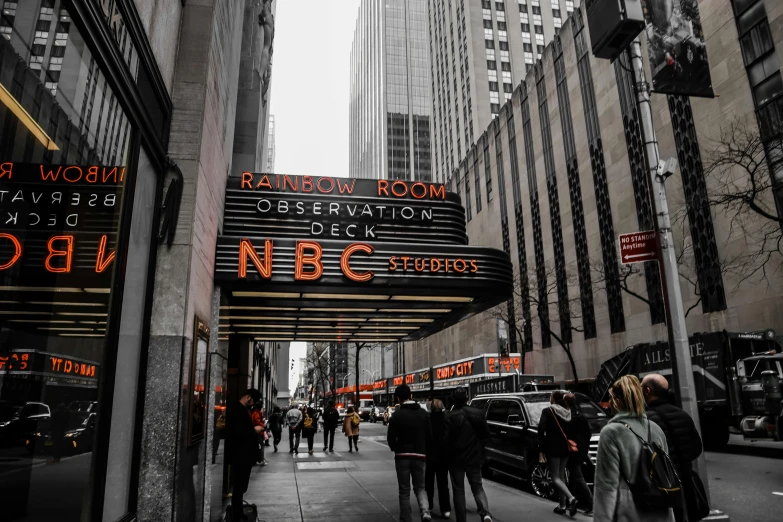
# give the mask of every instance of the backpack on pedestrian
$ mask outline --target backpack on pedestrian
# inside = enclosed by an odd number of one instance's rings
[[[664,511],[682,503],[682,490],[681,483],[674,466],[669,456],[658,443],[652,441],[651,434],[650,421],[648,421],[648,436],[647,440],[638,435],[627,423],[623,425],[637,437],[642,444],[638,461],[636,476],[632,482],[626,479],[635,504],[640,511]]]
[[[352,426],[356,427],[360,425],[361,420],[359,415],[355,413],[352,414],[351,422]]]

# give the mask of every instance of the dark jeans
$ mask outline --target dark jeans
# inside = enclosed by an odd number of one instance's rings
[[[232,463],[232,508],[234,520],[240,520],[243,515],[243,496],[248,489],[249,481],[253,464],[252,459],[245,459],[241,460],[237,460]]]
[[[306,430],[304,434],[307,441],[308,451],[312,451],[313,450],[314,442],[315,430]]]
[[[413,484],[413,489],[421,514],[422,518],[429,513],[426,490],[425,492],[425,461],[421,459],[412,459],[406,460],[400,459],[395,461],[398,484],[399,495],[400,517],[400,522],[412,522],[412,517],[410,503],[411,481]]]
[[[428,498],[428,505],[431,511],[433,508],[433,502],[435,490],[435,481],[437,480],[439,506],[441,514],[451,510],[449,486],[448,468],[437,467],[433,464],[427,462],[425,476],[425,487]]]
[[[480,466],[465,468],[461,468],[454,466],[450,471],[454,500],[454,504],[457,522],[466,522],[467,517],[466,511],[465,487],[464,483],[466,476],[468,481],[478,509],[479,514],[482,515],[488,512],[488,501],[483,488]]]
[[[592,510],[593,502],[593,496],[583,474],[583,458],[579,456],[570,456],[568,461],[569,481],[569,486],[571,491],[578,500],[581,505],[586,509]]]
[[[288,429],[289,433],[289,444],[290,450],[294,450],[298,451],[298,448],[300,443],[301,433],[301,429],[297,428],[291,428],[289,425]]]
[[[282,436],[282,432],[281,430],[279,431],[274,431],[272,432],[273,436],[273,443],[275,448],[280,444]]]
[[[355,436],[350,436],[348,437],[349,445],[349,451],[351,451],[354,446],[358,452],[358,440],[359,436],[357,435]]]
[[[333,450],[336,427],[328,427],[324,426],[324,448],[329,448],[327,449]]]

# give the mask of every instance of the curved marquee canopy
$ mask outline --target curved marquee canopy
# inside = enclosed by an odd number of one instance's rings
[[[458,195],[446,192],[444,185],[411,182],[244,173],[242,177],[229,179],[223,231],[217,243],[215,282],[224,289],[220,320],[220,335],[240,335],[267,341],[349,341],[390,342],[423,338],[511,298],[512,267],[507,255],[499,250],[467,245],[464,214]]]

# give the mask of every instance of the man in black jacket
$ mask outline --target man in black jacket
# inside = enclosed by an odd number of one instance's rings
[[[261,393],[255,389],[247,389],[238,401],[228,405],[226,415],[226,428],[227,432],[225,453],[231,467],[233,487],[232,492],[232,501],[233,521],[247,520],[243,512],[243,496],[247,489],[252,468],[257,458],[258,452],[258,435],[261,431],[260,426],[255,429],[248,410],[252,408],[256,401],[260,401]]]
[[[670,456],[681,481],[685,498],[690,494],[692,467],[692,463],[702,452],[702,440],[693,420],[685,411],[668,402],[668,381],[660,374],[649,374],[643,378],[641,385],[647,405],[646,415],[662,429],[666,437]],[[676,522],[688,521],[687,511],[682,508],[674,508]]]
[[[488,509],[488,501],[483,488],[481,469],[484,459],[484,443],[490,436],[485,416],[480,410],[467,406],[467,391],[463,388],[457,388],[453,393],[454,410],[446,417],[446,428],[444,436],[448,444],[448,451],[451,456],[451,464],[450,473],[453,491],[455,513],[458,522],[466,522],[465,478],[467,478],[477,506],[482,522],[493,522]]]
[[[324,452],[328,451],[333,452],[334,439],[336,428],[339,423],[339,412],[335,407],[333,401],[329,401],[328,405],[323,414],[324,434]]]
[[[406,384],[396,387],[395,398],[400,403],[400,408],[391,416],[387,433],[387,441],[390,448],[395,454],[395,465],[397,476],[399,492],[400,522],[412,522],[410,503],[411,480],[421,514],[422,522],[432,520],[429,510],[429,504],[425,486],[425,473],[426,457],[428,446],[431,442],[431,431],[428,414],[419,404],[412,400],[410,388]]]

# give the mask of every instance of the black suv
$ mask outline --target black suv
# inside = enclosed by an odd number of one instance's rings
[[[550,498],[555,494],[547,466],[539,464],[539,452],[537,440],[537,429],[542,410],[549,407],[551,391],[487,395],[478,395],[469,404],[485,412],[491,438],[486,445],[485,473],[497,472],[514,477],[529,480],[533,491],[541,497]],[[590,426],[592,434],[589,451],[589,455],[592,465],[585,466],[584,474],[588,483],[592,482],[598,443],[598,434],[608,420],[606,413],[585,395],[580,393],[575,393],[578,408],[585,416]]]
[[[39,430],[39,424],[48,422],[51,415],[50,407],[43,403],[34,402],[18,403],[6,401],[0,401],[0,445],[5,446],[24,445],[26,440],[30,438],[33,433]]]

